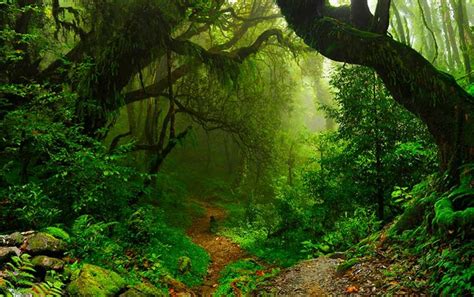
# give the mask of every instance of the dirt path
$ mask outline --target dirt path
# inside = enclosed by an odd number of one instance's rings
[[[273,296],[331,296],[335,293],[337,295],[345,293],[340,291],[338,281],[335,275],[336,267],[343,260],[337,259],[332,259],[325,257],[318,257],[320,258],[300,262],[300,263],[285,270],[277,277],[263,291],[268,293]]]
[[[213,216],[220,223],[226,216],[225,211],[221,208],[208,204],[199,202],[206,210],[206,215],[201,217],[194,221],[193,226],[188,230],[188,234],[195,243],[203,247],[209,254],[211,258],[211,263],[208,269],[208,274],[202,286],[194,289],[195,293],[199,296],[210,297],[217,286],[220,271],[227,265],[239,259],[243,258],[247,255],[239,246],[228,239],[211,233],[210,228],[210,217]]]
[[[337,266],[345,261],[341,259],[335,259],[325,256],[301,262],[283,271],[267,285],[263,288],[259,296],[384,296],[388,295],[403,296],[428,296],[427,287],[405,287],[404,283],[416,281],[420,284],[427,281],[417,276],[418,265],[415,257],[400,257],[396,249],[392,250],[391,245],[383,245],[383,239],[377,242],[374,252],[364,257],[358,258],[357,263],[347,270],[336,273]],[[400,276],[400,270],[403,265],[406,271]]]

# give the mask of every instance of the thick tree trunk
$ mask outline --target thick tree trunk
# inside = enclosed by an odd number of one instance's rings
[[[367,66],[375,69],[396,101],[420,118],[427,126],[438,146],[440,153],[441,170],[451,170],[454,176],[458,176],[457,171],[460,165],[474,161],[474,98],[461,88],[451,76],[438,70],[417,52],[411,48],[387,36],[358,30],[350,25],[332,18],[312,18],[308,16],[306,2],[290,0],[277,0],[278,4],[288,22],[299,36],[310,46],[328,58],[337,61]],[[303,19],[298,16],[307,14]]]

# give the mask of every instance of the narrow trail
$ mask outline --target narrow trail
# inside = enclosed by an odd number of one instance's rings
[[[271,284],[262,290],[265,294],[263,296],[305,296],[312,296],[316,297],[325,296],[338,296],[345,295],[343,290],[337,289],[340,287],[346,288],[339,283],[342,281],[335,276],[336,267],[343,260],[337,259],[332,259],[325,257],[318,258],[300,262],[300,263],[285,270],[271,282]]]
[[[222,208],[203,202],[199,202],[206,210],[206,214],[203,216],[195,220],[192,227],[188,230],[187,234],[191,237],[192,241],[205,249],[211,257],[211,263],[208,269],[208,273],[202,286],[194,289],[194,292],[199,296],[211,296],[215,289],[216,289],[221,270],[227,265],[240,259],[245,257],[246,253],[236,244],[232,242],[228,239],[211,233],[210,221],[211,215],[215,218],[217,222],[221,222],[226,217],[226,213]]]

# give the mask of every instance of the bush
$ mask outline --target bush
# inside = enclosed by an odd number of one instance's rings
[[[130,283],[138,283],[144,278],[148,279],[155,285],[162,288],[166,288],[166,278],[173,278],[183,282],[189,286],[200,285],[206,274],[209,261],[209,256],[202,248],[194,244],[185,234],[183,230],[171,227],[165,222],[163,211],[149,206],[140,208],[133,212],[128,219],[121,222],[101,222],[88,215],[84,215],[76,219],[71,229],[71,247],[70,252],[71,256],[79,258],[84,262],[96,264],[117,271],[128,278]],[[183,257],[187,257],[191,263],[189,271],[183,275],[180,271],[180,262]]]
[[[0,223],[0,229],[5,230],[19,230],[34,229],[36,230],[48,226],[57,221],[61,213],[58,202],[47,196],[39,185],[35,183],[30,183],[23,185],[10,186],[4,201],[4,205],[0,214],[1,218]]]
[[[328,233],[322,237],[324,242],[331,246],[332,251],[341,251],[349,248],[376,231],[380,228],[380,223],[377,219],[375,213],[371,210],[363,208],[357,208],[352,216],[347,216],[337,221],[333,232]]]

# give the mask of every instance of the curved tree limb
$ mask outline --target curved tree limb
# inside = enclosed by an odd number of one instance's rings
[[[225,59],[235,63],[241,63],[247,58],[258,51],[264,43],[271,37],[276,36],[277,40],[281,43],[285,42],[282,31],[278,29],[270,29],[265,31],[249,46],[240,48],[230,52],[220,51],[222,52],[211,52],[196,44],[189,41],[173,40],[170,45],[173,51],[179,54],[194,57],[196,56],[201,57],[201,61],[197,61],[194,63],[189,63],[176,68],[171,74],[171,79],[173,83],[181,78],[204,62],[215,57],[217,57]],[[127,104],[153,97],[159,96],[163,94],[168,86],[169,83],[167,77],[142,89],[129,92],[125,94],[124,103]]]

